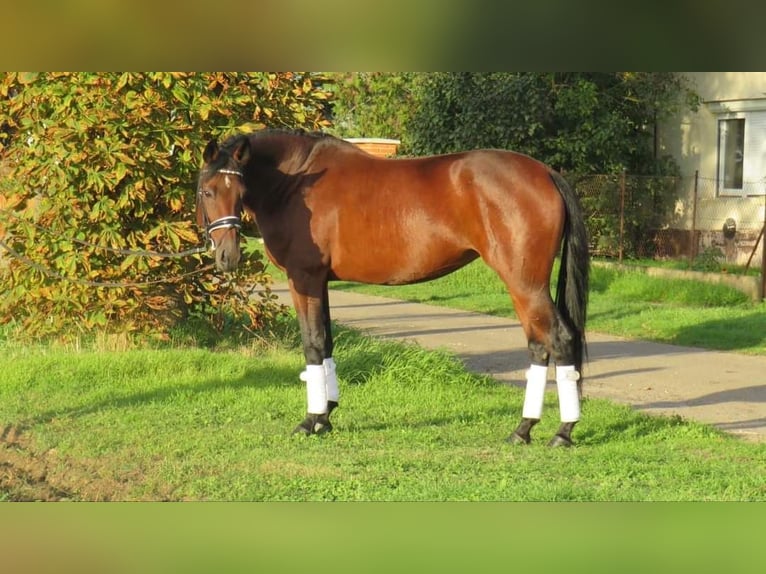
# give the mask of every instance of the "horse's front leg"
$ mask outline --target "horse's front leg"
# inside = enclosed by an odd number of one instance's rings
[[[323,434],[333,429],[329,419],[330,410],[328,406],[327,371],[324,361],[326,337],[321,284],[318,289],[296,284],[291,278],[290,289],[299,323],[306,362],[306,367],[300,378],[306,383],[307,409],[305,419],[294,428],[294,434]]]

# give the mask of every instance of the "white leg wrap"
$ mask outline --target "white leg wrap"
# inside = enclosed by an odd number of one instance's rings
[[[574,366],[556,366],[556,376],[561,422],[577,422],[580,418],[580,403],[577,382],[580,378],[580,373],[576,371]]]
[[[327,398],[326,377],[324,365],[307,365],[306,370],[301,373],[300,378],[306,383],[307,399],[307,412],[313,414],[322,414],[327,412]]]
[[[542,415],[544,396],[547,380],[548,367],[532,364],[525,374],[527,378],[525,396],[522,414],[522,418],[540,419]]]
[[[339,391],[336,373],[336,365],[332,357],[324,359],[323,364],[325,370],[326,380],[326,384],[327,400],[338,402],[339,400]]]

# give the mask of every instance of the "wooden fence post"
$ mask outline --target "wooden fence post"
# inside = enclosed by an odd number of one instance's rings
[[[689,255],[690,263],[691,265],[696,257],[697,251],[696,224],[696,218],[698,198],[698,189],[699,171],[695,170],[693,195],[692,206],[692,221],[690,242]]]
[[[766,299],[766,192],[764,195],[764,220],[761,232],[761,236],[762,242],[761,246],[762,252],[761,279],[761,300]]]
[[[624,218],[625,202],[626,180],[626,171],[624,168],[621,175],[620,192],[620,220],[619,237],[618,260],[621,264],[623,262],[624,246]]]

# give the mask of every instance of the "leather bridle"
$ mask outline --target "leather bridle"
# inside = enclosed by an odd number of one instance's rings
[[[242,221],[239,214],[226,216],[210,221],[203,201],[204,189],[198,190],[198,201],[201,206],[206,239],[210,245],[212,250],[216,249],[215,241],[212,237],[212,232],[221,229],[236,229],[238,233],[242,226]],[[243,179],[243,174],[241,171],[228,169],[219,169],[215,173],[230,175],[236,175]],[[238,203],[238,211],[241,212],[241,199]]]

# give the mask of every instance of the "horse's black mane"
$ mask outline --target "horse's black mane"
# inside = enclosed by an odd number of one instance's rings
[[[328,133],[317,131],[308,131],[300,129],[290,130],[274,128],[267,128],[252,132],[236,134],[228,137],[220,145],[221,152],[216,160],[208,166],[208,171],[213,171],[227,167],[233,153],[244,140],[248,139],[252,146],[258,147],[259,140],[265,143],[267,151],[270,147],[267,142],[272,139],[278,142],[281,138],[289,145],[276,147],[272,149],[293,150],[294,157],[305,159],[316,146],[347,146],[351,149],[358,150],[352,143]],[[267,164],[273,160],[268,152],[260,157],[259,161]]]
[[[291,130],[276,128],[267,128],[258,131],[252,132],[253,137],[257,137],[273,135],[285,135],[300,136],[318,139],[332,139],[340,141],[336,136],[325,132],[317,131],[308,131],[300,128]]]

